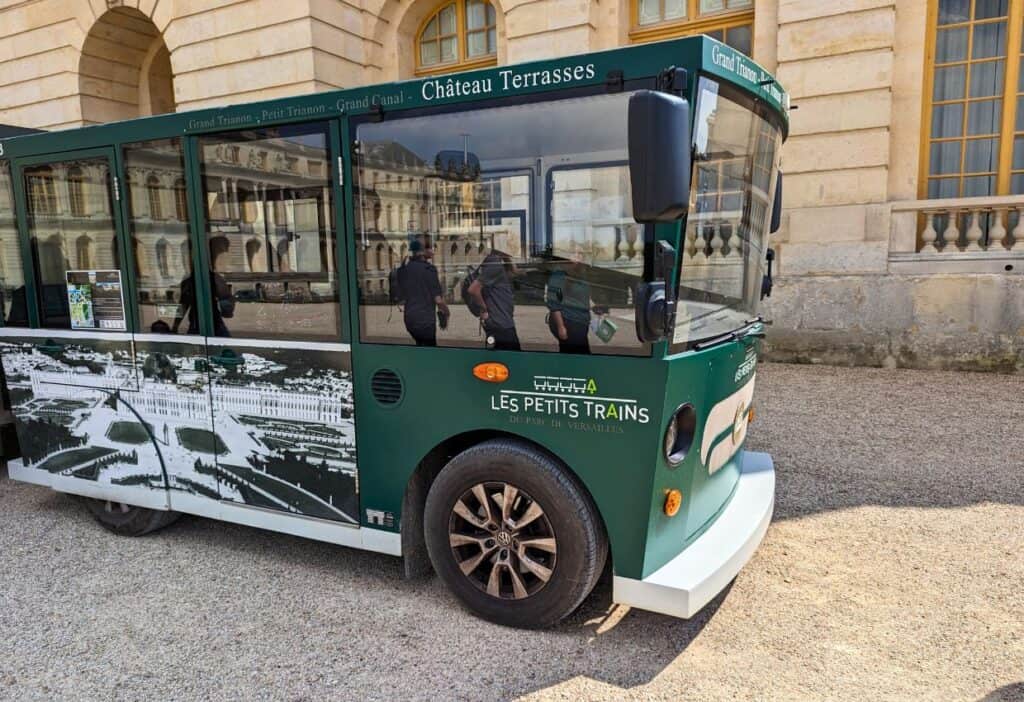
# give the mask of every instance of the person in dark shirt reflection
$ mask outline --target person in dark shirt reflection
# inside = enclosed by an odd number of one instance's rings
[[[437,324],[439,315],[445,328],[450,312],[444,300],[437,270],[431,262],[434,253],[431,247],[416,239],[410,243],[411,258],[399,271],[399,282],[404,300],[403,316],[406,329],[415,341],[417,346],[437,346]]]
[[[477,278],[471,284],[468,291],[482,311],[480,318],[488,338],[488,345],[496,350],[508,350],[519,351],[521,347],[514,322],[514,294],[512,282],[517,273],[515,266],[509,255],[493,249],[482,261]]]
[[[26,287],[22,285],[15,289],[11,292],[10,308],[4,321],[4,326],[11,327],[29,327],[27,311]],[[6,306],[6,300],[0,301],[1,309]]]
[[[214,303],[212,309],[215,337],[229,337],[230,333],[223,319],[233,317],[234,300],[229,286],[223,276],[217,272],[219,258],[228,251],[230,244],[225,236],[217,236],[210,239],[211,268],[210,273],[210,288]],[[188,317],[187,335],[199,334],[198,312],[196,304],[195,276],[193,272],[181,282],[180,310],[172,326],[172,332],[177,334],[186,313]]]

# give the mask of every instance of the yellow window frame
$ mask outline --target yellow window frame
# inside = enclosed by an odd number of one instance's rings
[[[1009,0],[1007,19],[1007,34],[1003,92],[992,97],[970,98],[970,67],[965,74],[965,94],[963,100],[934,101],[937,41],[940,28],[938,24],[939,0],[929,0],[927,16],[925,70],[922,100],[921,147],[919,162],[919,197],[927,200],[930,175],[930,154],[932,144],[959,140],[965,144],[962,153],[959,174],[942,174],[935,177],[959,178],[962,185],[966,144],[972,137],[967,134],[966,123],[969,111],[968,107],[973,100],[1003,99],[998,136],[999,148],[996,170],[996,196],[1009,194],[1012,174],[1013,145],[1015,134],[1016,108],[1021,57],[1024,52],[1022,37],[1024,33],[1024,0]],[[964,105],[962,136],[932,139],[932,110],[937,105],[959,103]],[[942,25],[942,29],[965,26],[969,28],[966,61],[944,63],[940,66],[965,65],[969,66],[984,63],[987,59],[972,59],[973,27],[991,20],[973,20],[976,0],[970,0],[969,21]],[[969,176],[993,175],[989,173],[970,173]]]
[[[414,50],[415,56],[415,74],[420,77],[488,67],[497,65],[497,53],[475,58],[468,58],[466,15],[466,6],[467,0],[442,0],[425,18],[420,24],[415,34]],[[422,35],[428,24],[445,9],[453,4],[456,9],[456,31],[458,56],[456,61],[426,66],[422,65],[421,48]],[[498,8],[494,8],[496,15]]]
[[[705,33],[721,29],[727,30],[749,24],[753,29],[756,1],[748,8],[740,10],[726,10],[700,15],[700,0],[687,0],[687,16],[683,18],[663,21],[648,25],[640,25],[640,13],[639,0],[630,0],[630,24],[629,39],[631,43],[637,43]]]

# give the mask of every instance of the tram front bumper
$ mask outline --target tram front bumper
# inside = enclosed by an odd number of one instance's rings
[[[730,583],[751,557],[765,535],[773,513],[775,484],[775,472],[771,456],[765,453],[743,452],[742,469],[735,491],[726,507],[706,531],[677,556],[643,580],[615,576],[613,580],[613,600],[617,603],[678,617],[691,618]]]

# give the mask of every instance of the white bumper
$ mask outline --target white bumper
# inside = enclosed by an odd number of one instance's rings
[[[615,576],[613,582],[613,601],[618,603],[682,618],[692,617],[729,584],[752,556],[765,534],[771,519],[774,505],[775,475],[772,458],[766,453],[743,452],[742,471],[735,491],[728,505],[709,528],[680,554],[643,580]]]

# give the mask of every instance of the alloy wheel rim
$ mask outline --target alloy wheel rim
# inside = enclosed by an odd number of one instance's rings
[[[454,504],[449,521],[449,544],[460,571],[476,588],[495,598],[519,600],[532,596],[544,588],[551,579],[557,561],[557,543],[553,529],[541,505],[524,491],[508,483],[495,481],[476,484],[464,492]]]

